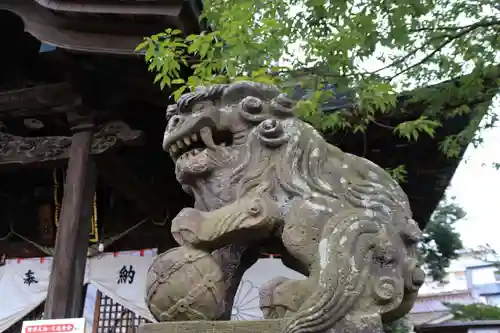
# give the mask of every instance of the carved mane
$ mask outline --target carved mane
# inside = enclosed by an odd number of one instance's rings
[[[274,143],[279,139],[281,146],[269,145],[265,136],[261,133],[262,129],[258,126],[252,130],[243,149],[242,163],[233,171],[232,183],[238,183],[237,197],[242,197],[248,192],[258,187],[270,192],[280,190],[288,195],[311,199],[322,197],[333,199],[346,198],[349,203],[356,207],[379,210],[385,212],[398,208],[406,213],[410,219],[411,215],[408,198],[399,185],[383,169],[366,159],[349,154],[330,144],[310,125],[294,117],[292,109],[286,118],[275,114],[270,116],[266,119],[277,121],[279,127],[273,135]],[[361,203],[361,197],[370,200]],[[357,193],[361,187],[365,189],[361,193]]]

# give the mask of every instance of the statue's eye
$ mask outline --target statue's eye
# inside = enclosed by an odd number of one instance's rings
[[[178,113],[178,109],[176,104],[172,104],[167,107],[166,114],[165,116],[167,121],[169,121],[169,119]]]
[[[210,101],[203,101],[195,104],[191,107],[190,112],[192,114],[200,113],[204,111],[209,110],[215,107],[214,103]]]

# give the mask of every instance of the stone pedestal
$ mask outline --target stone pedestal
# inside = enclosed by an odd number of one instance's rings
[[[279,319],[274,320],[237,321],[195,321],[173,322],[166,322],[142,325],[138,328],[138,333],[276,333],[280,331],[283,321]]]

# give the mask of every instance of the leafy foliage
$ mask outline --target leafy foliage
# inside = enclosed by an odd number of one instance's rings
[[[495,306],[484,304],[474,304],[466,305],[450,303],[443,304],[448,307],[453,315],[455,320],[469,321],[480,320],[500,320],[500,308]]]
[[[150,70],[157,73],[155,81],[174,90],[173,95],[176,99],[185,91],[201,85],[244,79],[276,84],[290,88],[290,82],[299,82],[304,87],[314,91],[310,99],[301,102],[299,110],[301,117],[321,130],[349,129],[364,133],[369,124],[379,124],[376,117],[395,109],[397,92],[470,73],[459,81],[460,90],[453,84],[437,90],[424,89],[413,98],[427,101],[427,110],[423,116],[401,122],[393,129],[396,134],[409,140],[417,140],[421,134],[433,136],[443,118],[472,113],[468,103],[484,95],[485,75],[498,80],[498,64],[500,60],[500,8],[496,0],[471,1],[467,0],[403,0],[396,3],[385,0],[346,0],[342,1],[288,0],[267,1],[255,0],[205,0],[202,20],[212,29],[197,35],[184,36],[180,30],[170,29],[145,39],[136,49],[144,52]],[[326,92],[322,88],[326,83],[334,85],[336,94],[352,91],[356,99],[355,112],[328,114],[318,111],[318,103],[324,100]],[[441,149],[448,157],[458,157],[463,148],[474,136],[479,121],[489,109],[484,105],[473,113],[474,120],[462,133],[446,137],[440,144]],[[181,75],[181,68],[190,68],[192,73],[186,80]],[[486,95],[495,93],[487,90]]]
[[[423,264],[428,270],[431,277],[436,281],[442,281],[445,276],[445,271],[449,266],[451,260],[458,258],[457,251],[463,248],[459,233],[454,230],[454,224],[466,215],[464,210],[453,201],[453,197],[451,201],[444,199],[438,206],[427,225],[424,231],[424,236],[420,244],[421,254],[421,259]]]

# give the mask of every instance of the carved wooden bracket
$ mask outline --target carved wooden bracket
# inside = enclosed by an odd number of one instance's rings
[[[0,132],[0,168],[5,167],[22,166],[32,164],[41,164],[61,160],[65,160],[69,158],[69,148],[71,144],[71,137],[60,136],[46,137],[22,137]],[[141,131],[131,129],[124,121],[111,121],[99,127],[93,136],[93,140],[90,153],[93,155],[101,154],[118,146],[123,145],[136,145],[141,143],[142,135]]]

